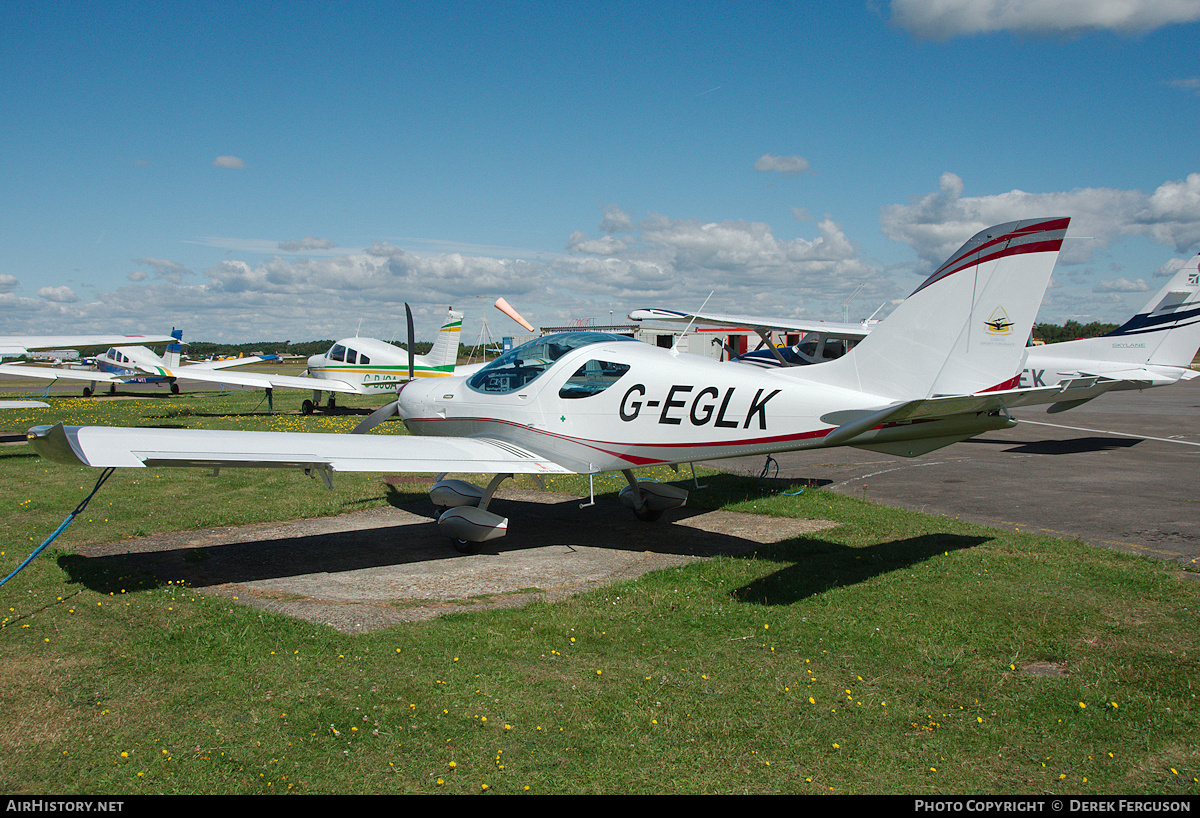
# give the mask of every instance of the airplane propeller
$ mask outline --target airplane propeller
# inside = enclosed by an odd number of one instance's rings
[[[364,434],[394,415],[398,415],[399,403],[399,392],[403,387],[403,383],[397,391],[397,398],[374,411],[352,430],[351,434]],[[412,313],[409,304],[405,303],[407,326],[408,381],[415,379],[415,333]]]

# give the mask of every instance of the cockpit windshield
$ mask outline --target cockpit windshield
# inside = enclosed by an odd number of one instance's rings
[[[530,341],[502,355],[467,380],[467,386],[474,391],[492,394],[506,394],[516,391],[536,379],[566,353],[596,343],[615,341],[633,341],[631,337],[606,333],[592,332],[571,332],[548,335]]]

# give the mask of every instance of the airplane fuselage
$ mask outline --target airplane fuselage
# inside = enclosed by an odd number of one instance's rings
[[[128,383],[158,383],[174,381],[173,373],[166,368],[166,362],[143,345],[131,347],[112,348],[94,358],[94,367],[99,371],[111,374]]]
[[[337,341],[326,353],[309,356],[308,371],[311,378],[341,381],[358,387],[363,394],[381,394],[394,393],[398,386],[408,380],[408,352],[401,348],[373,338],[348,338]],[[444,378],[453,374],[453,366],[434,366],[421,356],[414,356],[414,374],[416,378]]]
[[[765,369],[729,366],[703,357],[680,354],[635,342],[612,340],[575,348],[550,362],[536,361],[532,367],[493,365],[474,376],[407,384],[399,394],[399,412],[412,434],[460,437],[486,436],[545,453],[582,474],[657,464],[682,463],[823,446],[825,436],[839,425],[888,403],[886,399],[807,380],[802,369]],[[900,425],[911,438],[912,422],[874,430],[870,440],[883,443]],[[1000,428],[1009,422],[997,418],[971,419],[980,428]],[[953,433],[947,423],[930,422],[929,436]],[[541,367],[538,373],[521,371]]]

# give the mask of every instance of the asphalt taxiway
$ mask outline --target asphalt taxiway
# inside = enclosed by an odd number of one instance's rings
[[[989,525],[1070,538],[1153,557],[1200,566],[1200,382],[1199,378],[1170,386],[1140,391],[1111,392],[1073,410],[1051,415],[1039,406],[1014,411],[1017,427],[983,435],[916,458],[901,458],[850,448],[774,454],[770,473],[879,503],[950,516]],[[744,474],[761,474],[766,460],[762,456],[706,464]]]

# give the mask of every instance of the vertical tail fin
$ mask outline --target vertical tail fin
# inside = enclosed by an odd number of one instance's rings
[[[1025,347],[1070,221],[1067,217],[1015,221],[995,226],[973,236],[849,353],[838,360],[805,369],[803,377],[895,399],[911,400],[944,395],[969,394],[1015,387],[1019,379]]]
[[[430,352],[424,359],[429,366],[446,369],[452,372],[456,364],[458,356],[462,321],[462,313],[456,312],[451,309],[447,315],[447,319],[440,328]]]
[[[173,328],[170,336],[176,340],[167,346],[163,359],[168,368],[178,367],[180,363],[182,350],[182,345],[181,341],[183,332],[182,329],[177,329]]]
[[[1191,258],[1147,304],[1142,310],[1119,328],[1100,338],[1090,339],[1093,356],[1130,363],[1188,367],[1200,348],[1200,254]],[[1085,344],[1081,341],[1066,344]]]

